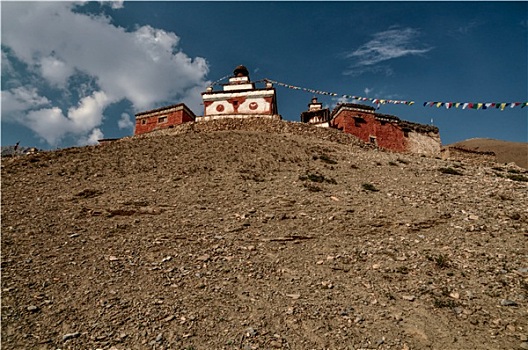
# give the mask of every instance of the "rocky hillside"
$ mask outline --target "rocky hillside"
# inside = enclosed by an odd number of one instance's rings
[[[494,161],[501,163],[514,163],[518,166],[528,169],[528,143],[516,142],[511,142],[499,140],[483,138],[474,138],[448,145],[447,148],[454,150],[454,153],[461,152],[477,154],[479,153],[485,156],[488,155],[492,155]]]
[[[96,147],[75,148],[2,159],[2,280],[2,349],[462,349],[528,349],[528,172],[520,167],[430,158],[379,151],[337,131],[319,129],[296,123],[251,120],[214,122],[183,126],[143,137],[131,138]]]

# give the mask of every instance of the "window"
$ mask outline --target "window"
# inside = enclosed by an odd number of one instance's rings
[[[372,144],[376,145],[377,143],[376,137],[374,136],[369,136],[369,142]]]
[[[147,124],[147,120],[146,119],[142,119],[141,122],[142,126],[143,125]]]
[[[158,118],[158,123],[166,123],[167,121],[167,116],[162,116]]]
[[[360,128],[361,126],[361,124],[366,124],[365,118],[364,120],[362,117],[358,116],[354,117],[353,116],[354,122],[355,127]]]

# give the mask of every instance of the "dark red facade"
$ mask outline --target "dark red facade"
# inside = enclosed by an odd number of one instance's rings
[[[182,103],[180,104],[164,107],[136,114],[136,123],[134,135],[137,135],[157,130],[169,128],[188,122],[194,121],[196,117],[190,109]]]
[[[330,126],[338,129],[355,136],[366,142],[374,144],[381,148],[399,152],[403,152],[410,151],[413,147],[410,133],[420,133],[424,134],[429,133],[438,134],[438,129],[433,126],[424,125],[403,121],[394,116],[380,114],[376,113],[374,107],[354,104],[341,104],[336,107],[332,113],[332,117]]]

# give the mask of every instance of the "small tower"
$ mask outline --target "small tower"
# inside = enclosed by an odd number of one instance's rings
[[[256,88],[254,83],[250,81],[248,69],[242,65],[238,65],[233,72],[233,76],[229,79],[229,83],[225,84],[222,91],[215,91],[210,86],[202,95],[204,107],[204,113],[202,117],[197,117],[195,121],[203,121],[228,118],[240,118],[261,117],[281,120],[281,116],[278,113],[275,88],[270,83],[266,83],[265,88]]]
[[[317,101],[317,97],[313,97],[310,104],[308,105],[309,109],[309,111],[320,110],[322,109],[322,103],[320,103]]]
[[[313,97],[310,104],[308,104],[308,111],[303,112],[301,115],[301,122],[306,123],[312,124],[316,126],[323,127],[328,127],[330,119],[330,112],[328,108],[322,109],[322,103],[318,102],[316,97]]]

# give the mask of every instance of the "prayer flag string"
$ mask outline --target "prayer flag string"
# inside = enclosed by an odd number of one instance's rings
[[[483,103],[479,102],[475,103],[467,102],[424,102],[423,106],[433,107],[434,106],[438,108],[443,107],[447,109],[453,108],[470,109],[477,109],[475,110],[483,109],[487,109],[494,108],[502,110],[506,109],[507,107],[512,108],[520,106],[523,108],[528,106],[528,102],[489,102]]]
[[[507,108],[513,108],[521,106],[521,108],[528,107],[528,102],[446,102],[430,101],[422,103],[424,107],[444,107],[447,109],[453,108],[470,109],[475,109],[475,110],[496,108],[502,111]],[[363,101],[370,102],[377,105],[378,107],[383,104],[402,104],[410,106],[416,103],[414,101],[410,101],[387,99],[372,98],[353,95],[340,95],[336,93],[301,87],[283,83],[269,79],[264,79],[265,81],[294,90],[301,90],[315,94],[331,96],[338,96],[349,99],[354,99],[358,101]]]
[[[412,101],[407,101],[387,99],[381,99],[364,97],[360,96],[350,95],[340,95],[336,93],[318,90],[296,86],[291,85],[283,83],[269,79],[265,79],[265,80],[274,84],[295,90],[300,90],[308,92],[315,94],[323,95],[334,96],[334,97],[339,96],[344,98],[353,99],[360,101],[367,101],[377,105],[386,104],[388,103],[393,104],[399,104],[412,105],[416,102]]]
[[[219,85],[220,82],[232,76],[232,74],[228,74],[230,75],[227,75],[217,80],[209,85],[210,86]]]

